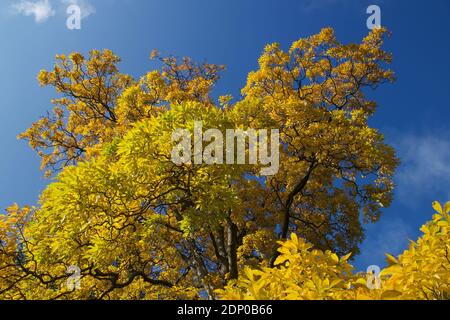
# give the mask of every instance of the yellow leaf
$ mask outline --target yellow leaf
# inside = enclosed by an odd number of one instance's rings
[[[282,264],[287,261],[286,257],[282,256],[278,256],[274,262],[275,267],[276,266]]]
[[[292,233],[291,236],[291,240],[295,242],[296,244],[298,242],[298,238],[296,234],[294,233]]]
[[[385,253],[386,257],[387,257],[387,261],[390,265],[394,264],[398,264],[399,263],[397,259],[393,256],[387,253]]]
[[[244,268],[244,270],[245,274],[249,280],[253,281],[254,277],[253,271],[249,268],[248,267]]]
[[[334,253],[330,255],[330,256],[335,263],[338,263],[339,261],[339,257]]]
[[[381,299],[392,299],[402,295],[402,293],[398,291],[394,290],[386,290],[388,291],[384,291],[381,296]]]
[[[440,221],[436,224],[441,227],[445,227],[449,226],[449,222],[447,221]]]
[[[341,261],[344,262],[346,261],[351,257],[352,253],[351,252],[345,255],[346,256],[341,257]]]
[[[449,201],[445,203],[444,208],[444,212],[446,213],[450,213],[450,201]]]
[[[367,287],[367,280],[364,278],[359,278],[353,283],[355,287]]]
[[[380,276],[390,275],[399,272],[401,272],[402,268],[400,265],[396,264],[393,265],[384,269],[380,272]]]
[[[437,212],[441,214],[443,213],[443,211],[441,205],[438,201],[434,201],[432,204],[433,209]]]

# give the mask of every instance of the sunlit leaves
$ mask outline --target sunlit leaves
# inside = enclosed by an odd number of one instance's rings
[[[239,279],[231,282],[223,289],[217,291],[222,299],[361,299],[422,299],[449,299],[450,291],[450,240],[449,215],[445,213],[433,215],[433,220],[427,223],[423,229],[427,232],[415,242],[411,243],[410,248],[402,253],[398,258],[387,254],[389,266],[380,272],[381,289],[370,289],[367,285],[367,280],[360,274],[352,274],[353,267],[347,263],[348,255],[339,259],[334,253],[315,250],[302,239],[293,234],[290,240],[283,243],[279,249],[280,255],[277,260],[278,266],[274,268],[267,268],[262,265],[254,269],[246,268]],[[441,207],[439,202],[434,202],[433,207],[438,211]]]
[[[222,95],[216,103],[210,94],[224,67],[208,63],[198,64],[188,58],[162,57],[156,50],[150,55],[163,66],[135,80],[119,71],[120,58],[108,50],[57,56],[55,65],[50,71],[42,70],[38,77],[41,85],[54,87],[57,93],[52,111],[36,122],[22,135],[42,159],[42,165],[55,178],[40,196],[39,206],[32,208],[13,206],[0,221],[3,250],[0,254],[1,279],[0,297],[38,298],[159,299],[198,298],[206,292],[211,299],[230,280],[244,291],[227,291],[230,297],[248,298],[331,299],[350,296],[348,287],[361,287],[361,278],[351,276],[350,256],[358,253],[358,245],[363,238],[362,220],[375,222],[392,200],[393,175],[398,162],[393,149],[385,143],[381,132],[369,126],[369,119],[376,109],[376,103],[365,96],[366,89],[394,79],[386,65],[392,57],[381,48],[385,30],[375,29],[359,44],[341,44],[331,28],[325,28],[318,34],[295,41],[286,52],[279,43],[267,45],[258,61],[260,67],[249,74],[241,99],[234,101],[230,95]],[[183,128],[192,134],[195,121],[202,121],[204,129],[214,128],[224,134],[226,129],[279,129],[281,142],[280,171],[266,179],[258,178],[259,165],[175,164],[171,158],[173,131]],[[71,293],[66,286],[67,268],[75,264],[81,269],[82,289]],[[439,218],[438,227],[446,227],[445,220]],[[370,292],[362,291],[359,295],[370,296]]]

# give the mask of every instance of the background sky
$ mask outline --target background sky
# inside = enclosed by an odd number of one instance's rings
[[[39,169],[40,160],[24,141],[18,141],[15,137],[51,108],[50,99],[55,96],[52,88],[39,88],[36,77],[40,69],[53,67],[55,53],[86,52],[92,49],[111,49],[122,58],[121,71],[137,77],[158,66],[148,59],[150,51],[156,48],[164,54],[193,57],[195,60],[227,65],[227,69],[215,90],[215,95],[231,94],[237,97],[246,80],[247,73],[257,68],[257,60],[265,44],[278,41],[286,50],[294,40],[320,32],[321,28],[330,26],[335,29],[338,39],[343,42],[358,42],[369,31],[366,26],[368,4],[378,4],[381,9],[381,23],[392,31],[392,37],[387,40],[385,48],[394,54],[393,68],[397,77],[396,83],[384,85],[369,95],[379,102],[379,109],[370,123],[385,134],[386,140],[395,147],[402,162],[395,177],[397,186],[393,205],[386,210],[378,223],[364,226],[368,233],[354,264],[360,270],[364,270],[370,265],[385,265],[383,252],[398,254],[407,248],[409,238],[414,240],[420,235],[419,227],[432,216],[431,202],[437,200],[444,202],[450,199],[450,80],[450,24],[450,2],[446,0],[413,1],[401,0],[368,1],[362,0],[226,0],[221,1],[205,0],[84,0],[1,0],[0,8],[0,211],[16,201],[19,205],[35,204],[39,194],[48,183]],[[66,8],[71,3],[81,4],[84,18],[80,30],[67,30],[66,25]]]

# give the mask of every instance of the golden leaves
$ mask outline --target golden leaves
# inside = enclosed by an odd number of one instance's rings
[[[329,252],[323,252],[313,249],[295,235],[291,235],[291,239],[281,244],[279,263],[290,262],[273,269],[260,266],[260,269],[247,269],[237,282],[233,282],[218,292],[222,299],[236,297],[248,299],[263,299],[268,297],[275,299],[377,299],[385,300],[396,299],[448,299],[450,294],[450,273],[448,257],[450,238],[448,221],[450,217],[440,214],[433,216],[433,221],[429,222],[426,228],[427,232],[416,242],[412,242],[410,249],[406,251],[397,258],[391,255],[386,254],[390,266],[380,272],[381,289],[371,290],[367,287],[367,279],[347,273],[353,268],[346,263],[349,255],[342,257],[339,262],[336,254]],[[441,211],[440,203],[434,202],[433,207],[437,212]],[[325,267],[322,263],[328,261]],[[329,256],[329,260],[322,259]]]
[[[391,266],[383,272],[383,291],[370,291],[361,275],[353,275],[349,260],[363,236],[360,220],[361,210],[367,220],[377,221],[382,207],[390,204],[393,187],[392,176],[398,162],[393,149],[384,143],[383,135],[367,124],[377,104],[366,97],[363,90],[393,79],[393,73],[384,66],[391,56],[380,48],[385,30],[375,30],[359,44],[340,44],[330,27],[316,35],[296,41],[287,52],[277,43],[267,45],[259,60],[259,69],[249,73],[241,101],[233,102],[230,95],[221,96],[217,106],[210,94],[224,67],[208,63],[198,64],[188,58],[162,57],[156,50],[150,55],[162,64],[161,70],[152,70],[137,81],[119,72],[117,64],[121,60],[109,50],[92,50],[87,57],[79,53],[58,56],[54,69],[41,71],[38,77],[40,84],[53,86],[58,93],[53,112],[36,122],[20,137],[26,139],[42,158],[42,166],[62,171],[41,195],[40,207],[32,215],[14,205],[0,221],[5,230],[11,230],[14,223],[21,222],[30,244],[16,234],[8,239],[14,253],[18,244],[29,244],[24,255],[39,269],[56,278],[51,285],[63,287],[64,264],[79,263],[83,270],[87,289],[73,295],[80,297],[102,296],[112,282],[127,284],[120,288],[113,288],[110,298],[138,297],[142,291],[150,297],[195,298],[200,290],[222,287],[232,273],[230,261],[235,259],[240,278],[231,281],[219,295],[233,299],[353,299],[410,297],[418,287],[408,289],[412,282],[433,286],[449,275],[438,266],[445,264],[442,243],[448,243],[448,202],[444,207],[433,205],[438,212],[424,229],[424,236],[399,258],[388,256]],[[195,120],[202,120],[209,128],[279,128],[283,145],[280,172],[263,183],[247,178],[257,170],[249,166],[216,166],[174,165],[170,159],[171,135],[176,128],[191,130]],[[266,268],[276,248],[277,230],[289,211],[287,232],[296,231],[288,241],[280,242],[274,268]],[[50,297],[55,292],[33,281],[22,284],[31,298],[43,294]],[[148,275],[177,285],[167,288],[149,284]],[[206,270],[198,270],[199,261],[215,266]],[[303,190],[295,192],[302,177],[307,177]],[[234,236],[238,242],[229,246]],[[414,269],[420,263],[421,271]]]

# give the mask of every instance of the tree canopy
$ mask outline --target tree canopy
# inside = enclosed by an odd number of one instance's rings
[[[250,73],[239,100],[225,94],[215,101],[212,91],[224,67],[208,63],[198,64],[187,58],[163,57],[155,50],[150,57],[161,62],[162,70],[152,70],[137,80],[118,71],[120,59],[109,50],[90,52],[88,56],[77,53],[58,55],[54,69],[41,71],[38,78],[41,85],[55,87],[57,94],[53,110],[20,135],[42,157],[42,167],[53,180],[41,195],[37,207],[11,206],[0,219],[0,298],[7,299],[154,299],[240,297],[273,297],[302,298],[296,288],[313,285],[318,278],[326,289],[353,284],[348,259],[359,252],[358,247],[364,237],[362,222],[377,222],[383,208],[391,204],[394,185],[392,177],[398,164],[394,149],[385,143],[382,133],[368,124],[378,105],[367,97],[369,90],[395,78],[388,66],[392,56],[382,49],[386,29],[373,29],[360,43],[341,44],[330,27],[317,34],[297,41],[285,52],[278,43],[267,45],[259,59],[259,68]],[[276,174],[260,177],[260,164],[176,164],[171,160],[172,132],[181,128],[193,133],[195,121],[202,121],[204,127],[219,130],[257,128],[278,129],[280,134],[280,167]],[[402,294],[414,297],[416,288],[408,287],[408,261],[413,261],[420,250],[413,246],[409,253],[402,254],[400,266],[388,268],[393,274],[390,286],[400,285]],[[263,279],[282,278],[307,268],[307,273],[267,291]],[[79,267],[81,284],[80,289],[67,287],[69,266]],[[306,298],[337,298],[357,294],[348,292],[329,293],[324,291],[305,293]],[[419,241],[418,247],[438,245],[432,239]],[[448,223],[448,214],[441,212],[438,224]],[[315,258],[322,262],[314,270],[307,266]],[[426,298],[435,297],[426,290]]]

